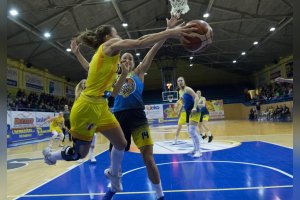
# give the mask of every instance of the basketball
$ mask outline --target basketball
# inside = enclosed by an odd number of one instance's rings
[[[200,34],[200,37],[183,37],[187,40],[191,42],[189,43],[185,42],[182,38],[180,41],[181,43],[186,50],[190,52],[196,52],[204,49],[209,46],[208,45],[212,43],[213,36],[213,32],[212,29],[208,23],[202,20],[192,20],[187,23],[187,25],[193,24],[193,28],[194,27],[198,29],[194,32]]]

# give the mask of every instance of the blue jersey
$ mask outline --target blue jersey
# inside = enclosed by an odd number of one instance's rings
[[[182,96],[183,100],[184,108],[186,111],[191,110],[193,109],[194,105],[194,99],[190,94],[184,93]]]
[[[127,77],[126,80],[117,96],[115,97],[113,111],[115,112],[133,109],[144,109],[144,104],[142,98],[142,94],[144,86],[144,85],[140,78],[134,73],[130,73]]]

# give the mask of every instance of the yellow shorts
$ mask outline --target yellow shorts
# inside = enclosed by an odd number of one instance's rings
[[[209,120],[209,114],[204,114],[206,115],[201,115],[200,117],[200,121],[198,122],[207,121]]]
[[[185,125],[186,123],[186,112],[181,112],[180,115],[178,122],[178,125]]]
[[[81,94],[79,98],[75,101],[70,113],[70,118],[71,128],[70,132],[74,138],[86,141],[92,141],[95,132],[103,132],[103,131],[115,128],[120,127],[119,123],[109,109],[107,99],[101,98],[92,98],[88,97],[83,94]]]
[[[151,135],[149,127],[149,125],[144,125],[134,129],[132,133],[132,137],[134,141],[134,142],[138,148],[149,145],[153,145],[153,141]]]
[[[191,113],[190,116],[189,121],[193,121],[197,123],[200,121],[201,113],[199,112],[193,112],[195,113]]]
[[[58,126],[51,126],[50,124],[50,130],[51,132],[56,131],[58,133],[62,133],[63,132],[61,128]]]

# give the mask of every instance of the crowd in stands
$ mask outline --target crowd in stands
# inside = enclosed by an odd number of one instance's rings
[[[250,111],[249,116],[249,120],[266,121],[291,121],[291,115],[290,108],[286,106],[286,104],[282,105],[278,105],[275,107],[271,106],[267,106],[265,110],[263,111],[260,110],[260,106],[256,106],[256,108],[251,108]]]
[[[64,97],[57,97],[49,94],[43,93],[38,94],[34,92],[30,92],[29,94],[26,94],[25,90],[23,90],[19,89],[15,96],[9,93],[8,92],[7,103],[8,110],[23,111],[38,111],[53,112],[57,112],[63,110],[64,106],[65,105],[69,105],[70,108],[73,104],[73,100],[69,100]]]
[[[289,83],[274,83],[267,85],[263,86],[259,89],[258,90],[258,94],[251,98],[251,96],[247,88],[244,91],[244,98],[245,102],[250,102],[251,104],[255,104],[257,101],[261,103],[266,103],[282,99],[288,98],[292,98],[293,96],[293,84]]]

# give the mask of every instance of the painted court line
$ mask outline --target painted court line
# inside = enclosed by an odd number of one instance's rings
[[[26,197],[28,195],[24,195],[28,193],[29,193],[38,188],[57,178],[68,172],[74,168],[75,167],[71,167],[75,165],[73,165],[71,166],[67,169],[67,170],[52,178],[41,184],[26,192],[20,195],[10,196],[11,197],[15,199],[13,200],[15,200],[22,197]],[[106,150],[101,152],[97,155],[95,156],[97,156],[107,151],[108,150]],[[84,163],[83,161],[82,163],[80,163],[76,166],[78,166]],[[66,161],[61,161],[64,162]]]
[[[226,191],[232,191],[251,190],[255,190],[270,189],[289,188],[293,188],[293,185],[281,185],[277,186],[269,186],[251,187],[231,188],[219,188],[201,189],[197,189],[177,190],[165,190],[162,192],[167,193],[175,193],[194,192],[210,192],[217,191],[215,192]],[[31,195],[25,195],[22,197],[57,197],[62,196],[60,197],[67,196],[88,196],[92,195],[94,196],[99,195],[103,195],[106,193],[78,193],[76,194],[51,194]],[[155,193],[155,191],[137,191],[135,192],[123,192],[115,194],[117,195],[127,195],[144,194],[148,194]],[[13,196],[7,196],[10,197],[15,197]]]

